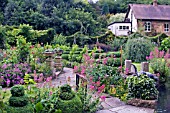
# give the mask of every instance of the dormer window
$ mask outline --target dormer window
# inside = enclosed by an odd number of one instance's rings
[[[151,32],[151,22],[146,22],[145,25],[145,32]]]

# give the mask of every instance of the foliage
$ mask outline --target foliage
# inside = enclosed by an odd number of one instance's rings
[[[92,100],[92,95],[88,93],[87,92],[86,88],[81,85],[81,87],[79,87],[77,94],[80,98],[83,104],[83,112],[81,113],[94,113],[97,109],[97,108],[100,103],[99,102],[99,98],[97,98],[94,100]]]
[[[33,27],[27,24],[21,24],[18,26],[3,26],[3,29],[2,29],[4,33],[3,32],[2,38],[5,42],[9,44],[9,45],[16,46],[16,44],[18,37],[22,37],[25,38],[26,42],[32,42],[30,43],[35,44],[39,42],[40,43],[45,43],[43,44],[49,43],[53,40],[54,36],[54,29],[50,29],[50,28],[46,30],[34,30]]]
[[[5,105],[3,100],[4,98],[4,94],[2,90],[2,87],[0,85],[0,112],[3,112],[1,113],[5,112],[4,109],[5,109]],[[0,81],[1,83],[1,79]]]
[[[31,44],[30,43],[26,43],[26,39],[25,39],[22,37],[18,37],[17,42],[18,56],[18,60],[19,62],[23,62],[27,61],[27,57],[29,53],[29,49]]]
[[[52,44],[56,45],[55,44],[63,45],[67,45],[66,41],[66,37],[60,34],[59,35],[55,35],[53,40],[52,43]]]
[[[164,39],[163,40],[161,43],[161,49],[167,51],[169,48],[170,50],[170,37],[168,37]]]
[[[78,48],[78,45],[73,45],[73,46],[69,54],[69,60],[72,61],[73,61],[73,56],[75,52]]]
[[[118,13],[114,15],[111,15],[109,19],[108,20],[109,25],[110,24],[114,22],[119,22],[124,21],[125,15],[125,13]]]
[[[5,25],[15,25],[17,26],[22,23],[31,25],[34,29],[39,30],[43,30],[51,28],[53,28],[57,34],[70,35],[75,33],[80,30],[80,28],[84,27],[84,30],[88,28],[89,29],[82,33],[86,34],[93,35],[93,30],[98,32],[97,30],[101,28],[96,27],[96,24],[101,25],[99,24],[102,24],[97,22],[97,16],[95,11],[92,7],[92,6],[87,3],[85,3],[81,1],[77,2],[73,2],[72,0],[67,1],[63,0],[58,1],[54,0],[49,1],[47,0],[37,0],[39,1],[33,0],[26,0],[20,1],[11,0],[3,6],[4,12],[1,14],[5,16],[3,17],[2,18],[2,24]],[[88,25],[90,24],[91,26]]]
[[[25,90],[23,86],[21,85],[15,85],[17,86],[13,86],[10,91],[11,91],[11,93],[13,97],[17,97],[24,96],[24,90]]]
[[[125,45],[128,39],[129,38],[123,37],[115,37],[114,39],[108,42],[107,42],[110,46],[111,44],[111,49],[114,51],[118,51],[119,49],[120,51],[121,45],[124,50],[125,46]]]
[[[57,107],[61,109],[62,113],[71,113],[75,112],[78,113],[82,113],[82,103],[79,97],[75,94],[73,92],[71,89],[71,87],[69,85],[65,85],[60,87],[60,91],[58,92],[59,94],[59,99],[57,105]]]
[[[141,75],[139,76],[131,76],[127,78],[128,86],[128,96],[126,97],[131,98],[137,98],[147,100],[152,100],[157,99],[158,94],[158,90],[156,89],[155,82],[154,80],[145,75]]]
[[[28,103],[28,96],[21,96],[17,97],[11,96],[9,99],[9,105],[11,106],[18,107],[22,107],[27,105]]]
[[[1,36],[0,41],[0,48],[5,48],[6,40],[6,31],[5,26],[4,28],[1,24],[0,29],[0,38]]]
[[[160,46],[161,46],[162,41],[166,38],[169,37],[164,33],[160,33],[162,34],[159,34],[153,37],[149,37],[150,40],[151,38],[151,43],[152,41],[155,45]],[[163,49],[163,48],[162,47],[162,49]]]
[[[0,72],[1,77],[3,80],[1,84],[3,87],[12,86],[16,84],[22,84],[24,83],[23,79],[25,75],[25,73],[27,73],[31,72],[31,69],[27,63],[11,64],[7,64],[5,63],[1,65]]]
[[[150,51],[151,51],[153,46],[152,45],[150,41],[150,40],[142,38],[135,38],[133,39],[128,39],[125,49],[125,55],[126,59],[132,60],[132,61],[136,62],[140,62],[145,61],[147,55],[149,55]]]
[[[10,112],[15,113],[23,113],[24,112],[29,113],[33,113],[34,111],[33,106],[30,104],[27,105],[22,107],[18,107],[6,106],[6,108],[5,109],[7,113],[12,113]]]
[[[116,74],[112,76],[111,76],[110,80],[111,84],[109,91],[108,91],[111,96],[118,97],[120,100],[125,101],[128,99],[126,97],[128,93],[128,89],[126,79],[122,77],[118,72],[117,74]]]
[[[109,7],[107,3],[105,3],[102,8],[102,10],[101,14],[104,15],[109,14]]]
[[[67,84],[60,87],[60,93],[59,97],[63,100],[70,100],[75,96],[73,92],[71,90],[71,86],[70,86]]]
[[[160,82],[165,82],[168,75],[169,75],[170,71],[169,72],[170,66],[170,61],[168,60],[169,56],[169,55],[168,51],[166,54],[164,51],[159,51],[158,48],[155,48],[154,51],[150,52],[150,55],[146,57],[147,61],[148,59],[149,61],[151,65],[150,65],[155,74],[159,74]]]
[[[22,113],[23,111],[26,112],[30,113],[33,112],[34,108],[33,110],[33,105],[32,107],[30,103],[29,105],[29,101],[28,96],[25,95],[24,91],[24,87],[20,85],[15,85],[17,86],[13,86],[11,89],[11,93],[12,95],[9,99],[9,105],[6,105],[6,109],[7,113],[13,112],[14,113]]]
[[[25,85],[35,84],[36,83],[32,78],[30,75],[31,74],[25,74],[24,79],[24,80]]]

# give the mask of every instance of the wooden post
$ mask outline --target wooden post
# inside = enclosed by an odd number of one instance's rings
[[[80,79],[79,81],[80,77],[77,73],[76,75],[76,90],[80,89],[79,88],[79,83]]]
[[[120,50],[121,58],[120,56],[121,68],[122,66],[122,52],[123,54],[122,50],[122,46],[121,46]],[[122,72],[122,67],[121,69],[121,74]]]

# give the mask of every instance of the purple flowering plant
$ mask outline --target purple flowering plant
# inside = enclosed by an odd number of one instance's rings
[[[10,64],[2,63],[4,64],[0,65],[0,77],[2,81],[1,81],[0,85],[4,87],[10,87],[17,84],[23,84],[24,82],[23,77],[24,79],[25,73],[30,73],[31,71],[31,70],[30,66],[26,63]]]

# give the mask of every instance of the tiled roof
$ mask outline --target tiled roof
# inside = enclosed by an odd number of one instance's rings
[[[134,14],[136,19],[147,19],[151,20],[149,19],[156,20],[170,20],[170,5],[158,5],[156,6],[152,5],[136,4],[131,4],[129,5],[132,10]]]

